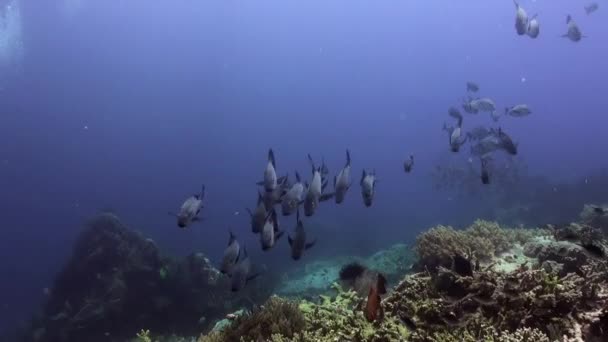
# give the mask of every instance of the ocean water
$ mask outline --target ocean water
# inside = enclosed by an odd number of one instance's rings
[[[532,225],[548,221],[573,219],[587,201],[606,201],[608,180],[601,170],[608,168],[606,128],[608,57],[608,13],[602,1],[598,11],[586,16],[582,2],[559,0],[520,1],[530,15],[538,12],[542,30],[537,40],[515,34],[515,9],[512,1],[282,1],[0,0],[0,260],[0,332],[23,326],[45,300],[45,290],[71,253],[71,246],[89,216],[110,209],[131,227],[152,238],[165,254],[181,256],[200,251],[218,263],[231,230],[249,247],[251,258],[277,272],[295,267],[285,240],[268,253],[260,251],[258,238],[251,233],[245,208],[256,205],[256,182],[262,178],[268,148],[274,149],[279,174],[299,172],[306,180],[311,176],[306,154],[327,162],[332,178],[345,163],[345,149],[352,151],[353,185],[344,204],[322,203],[314,217],[305,219],[308,234],[319,240],[301,262],[344,254],[369,254],[397,242],[412,243],[418,233],[440,223],[463,227],[477,218],[505,219],[503,211],[519,205],[537,210],[525,217],[508,217],[513,224]],[[534,113],[524,118],[503,117],[495,124],[487,113],[464,114],[464,131],[478,125],[503,128],[518,144],[518,156],[498,155],[497,164],[502,168],[517,167],[520,172],[510,185],[500,186],[499,171],[489,187],[457,180],[447,189],[438,189],[434,169],[448,165],[468,165],[469,143],[458,153],[450,153],[443,122],[452,123],[446,109],[460,104],[469,80],[480,85],[479,95],[493,98],[500,114],[506,107],[526,102]],[[185,198],[199,190],[202,183],[207,186],[203,222],[181,231],[167,211],[176,211]],[[362,169],[375,170],[379,179],[373,207],[364,208],[358,183]],[[577,43],[565,39],[566,15],[570,13],[586,37]],[[403,173],[403,161],[412,153],[416,158],[412,174]],[[295,225],[295,217],[280,218],[290,232]]]

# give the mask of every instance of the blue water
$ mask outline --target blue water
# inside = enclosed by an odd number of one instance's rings
[[[314,217],[305,221],[309,234],[319,241],[304,260],[349,253],[370,253],[398,241],[412,242],[417,233],[439,223],[462,226],[487,213],[486,198],[494,195],[490,186],[480,197],[457,199],[447,192],[434,190],[431,171],[440,161],[467,160],[468,145],[459,155],[450,153],[442,124],[451,122],[446,109],[464,97],[466,80],[480,84],[480,94],[496,100],[499,113],[507,106],[526,102],[534,112],[528,118],[503,118],[499,125],[520,144],[517,159],[528,164],[528,172],[556,182],[574,182],[608,166],[606,128],[608,57],[608,13],[603,2],[597,12],[586,16],[581,2],[558,0],[521,1],[529,14],[538,12],[542,32],[537,40],[515,35],[512,1],[277,1],[181,1],[3,0],[0,8],[20,7],[19,54],[11,44],[0,44],[9,55],[0,66],[0,202],[2,229],[0,246],[0,331],[23,324],[38,308],[54,276],[65,261],[85,219],[102,210],[113,210],[129,225],[152,237],[165,253],[182,256],[198,250],[217,261],[232,229],[250,247],[252,259],[278,269],[294,267],[284,240],[268,254],[259,251],[257,238],[250,233],[245,207],[255,206],[257,181],[262,177],[268,147],[274,149],[280,174],[296,170],[309,179],[308,152],[318,161],[324,156],[333,175],[343,166],[345,148],[352,150],[354,185],[342,206],[324,202]],[[203,182],[208,187],[204,222],[182,232],[166,212],[175,211],[186,197],[197,191]],[[378,191],[373,207],[363,208],[358,183],[362,168],[378,170]],[[560,37],[566,30],[565,15],[571,13],[587,38],[576,44]],[[465,115],[465,128],[493,123],[487,114]],[[417,157],[413,173],[405,175],[401,164],[410,153]],[[290,230],[295,221],[292,216],[282,220]]]

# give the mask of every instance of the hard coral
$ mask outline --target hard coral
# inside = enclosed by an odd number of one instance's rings
[[[266,341],[271,339],[273,335],[280,335],[284,337],[293,338],[296,333],[304,329],[305,325],[304,317],[297,304],[279,297],[273,296],[261,307],[255,309],[248,314],[237,317],[231,325],[226,327],[223,331],[212,333],[206,336],[201,336],[198,341],[203,342],[223,341],[228,342],[256,342],[260,340]]]

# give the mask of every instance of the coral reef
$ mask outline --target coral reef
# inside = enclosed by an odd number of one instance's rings
[[[107,341],[111,339],[126,340],[140,331],[141,327],[150,327],[160,335],[175,332],[196,335],[215,320],[224,317],[233,306],[241,306],[249,301],[231,294],[226,280],[202,253],[194,253],[180,260],[163,257],[154,242],[124,225],[116,215],[104,213],[93,218],[76,241],[70,259],[55,280],[40,317],[34,320],[22,341]]]
[[[448,226],[438,226],[420,234],[417,238],[415,250],[419,258],[416,269],[420,271],[425,270],[434,272],[440,267],[451,268],[457,257],[463,257],[474,263],[490,263],[499,255],[519,245],[523,244],[536,236],[549,234],[544,230],[508,229],[502,228],[496,223],[481,220],[477,220],[465,230],[456,230]]]

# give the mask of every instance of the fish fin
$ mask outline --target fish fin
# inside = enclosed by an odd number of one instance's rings
[[[308,190],[309,186],[309,185],[308,181],[305,181],[304,184],[306,189]]]
[[[295,171],[296,179],[298,183],[301,183],[301,179],[299,174],[298,171]]]
[[[193,216],[192,222],[201,222],[205,219],[199,216],[195,216],[194,218]]]
[[[271,147],[268,152],[268,159],[271,163],[274,169],[275,168],[276,170],[276,165],[274,153]]]
[[[334,197],[335,193],[330,193],[328,194],[322,194],[319,199],[320,202],[326,201]]]
[[[346,155],[347,161],[345,167],[347,167],[351,165],[351,158],[349,149],[346,150]]]
[[[289,245],[291,246],[293,245],[293,241],[292,237],[288,235],[288,237],[287,235]]]
[[[327,188],[328,182],[326,179],[323,181],[322,188],[322,190],[325,190],[326,186]]]
[[[572,19],[571,15],[568,14],[566,19],[566,23],[569,24],[572,20]]]
[[[334,188],[336,187],[337,177],[338,176],[334,176],[333,180],[333,184]]]
[[[248,213],[249,213],[250,217],[253,217],[253,213],[250,208],[245,208]]]
[[[232,231],[230,229],[229,231],[229,240],[228,245],[232,244],[236,239],[236,237]]]
[[[278,231],[276,235],[276,240],[278,240],[283,236],[285,231]]]
[[[365,170],[364,168],[362,171],[361,181],[360,179],[360,184],[362,185],[364,180],[367,175],[366,171]]]
[[[246,280],[248,282],[256,278],[261,275],[261,272],[258,272],[248,276]]]
[[[262,186],[263,186],[265,182],[264,181],[260,181],[255,183],[257,184],[255,185]]]
[[[311,248],[315,245],[317,240],[315,238],[314,240],[310,242],[305,244],[305,249],[307,250]]]
[[[307,155],[310,165],[311,164],[312,169],[312,173],[314,174],[316,170],[316,168],[313,160],[310,154]]]
[[[298,205],[296,215],[297,224],[298,223],[302,222],[301,221],[300,216],[300,210]]]
[[[202,184],[201,189],[200,199],[203,200],[205,198],[206,192],[206,188],[204,184]]]

